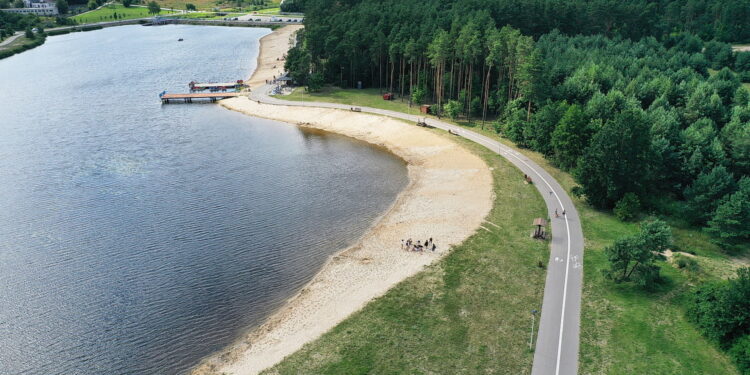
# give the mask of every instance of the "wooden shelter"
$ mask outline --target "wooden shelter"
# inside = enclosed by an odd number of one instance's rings
[[[534,238],[541,239],[545,239],[546,235],[545,232],[545,228],[547,224],[546,220],[542,218],[535,218],[532,225],[536,227],[536,228],[532,234],[533,239]]]

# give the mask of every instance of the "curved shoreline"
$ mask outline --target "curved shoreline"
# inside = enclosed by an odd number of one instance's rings
[[[449,248],[462,242],[476,231],[489,212],[492,202],[492,176],[484,161],[447,138],[395,119],[334,109],[290,107],[255,103],[244,96],[222,101],[221,106],[250,115],[340,134],[385,148],[407,163],[409,183],[391,206],[354,245],[331,256],[312,280],[264,323],[226,349],[204,361],[194,370],[193,374],[255,374],[274,365],[320,336],[374,299],[382,295],[392,287],[448,253]],[[266,46],[279,44],[291,31],[283,28],[262,38],[257,71],[250,80],[251,85],[265,83],[266,76],[276,73],[268,69],[277,57],[267,51]],[[400,248],[401,239],[423,240],[434,236],[439,248],[436,253],[403,252]]]

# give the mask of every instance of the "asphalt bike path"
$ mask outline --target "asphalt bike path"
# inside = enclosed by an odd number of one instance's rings
[[[430,126],[447,131],[475,142],[502,156],[531,178],[546,204],[551,222],[551,235],[550,253],[532,370],[532,375],[572,375],[577,374],[579,342],[580,313],[583,267],[583,235],[578,213],[570,198],[558,182],[541,167],[516,150],[499,142],[478,133],[439,120],[382,109],[356,106],[359,111],[391,117],[414,122],[422,121]],[[273,88],[270,84],[257,89],[250,94],[250,99],[267,104],[352,110],[354,106],[342,104],[306,101],[289,101],[267,96]],[[529,317],[531,322],[533,305],[529,307]],[[533,218],[529,218],[529,226]]]

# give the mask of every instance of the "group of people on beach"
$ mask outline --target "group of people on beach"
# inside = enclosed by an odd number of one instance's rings
[[[401,246],[402,250],[409,251],[423,252],[427,250],[435,251],[437,247],[432,238],[430,238],[423,243],[418,240],[415,244],[411,238],[407,240],[401,240]]]

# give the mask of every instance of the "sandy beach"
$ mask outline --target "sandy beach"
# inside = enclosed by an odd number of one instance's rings
[[[257,67],[253,74],[248,81],[249,88],[254,89],[265,84],[266,82],[282,75],[284,71],[284,57],[293,41],[294,34],[304,26],[300,25],[289,25],[280,28],[265,36],[260,39],[261,46],[257,61]]]
[[[261,326],[240,339],[235,344],[205,361],[194,370],[194,374],[255,374],[274,365],[306,344],[314,340],[396,284],[448,253],[451,246],[459,244],[477,230],[490,210],[493,198],[491,172],[482,159],[461,147],[449,138],[397,120],[379,116],[332,109],[294,107],[259,104],[244,97],[222,100],[223,107],[250,115],[337,133],[384,147],[407,162],[410,183],[391,207],[354,246],[343,250],[331,258],[312,281]],[[278,60],[288,49],[289,36],[298,28],[287,26],[263,38],[258,68],[250,80],[251,87],[256,87],[283,68],[283,62]],[[436,252],[417,253],[401,250],[401,239],[423,240],[433,237],[438,247]]]

